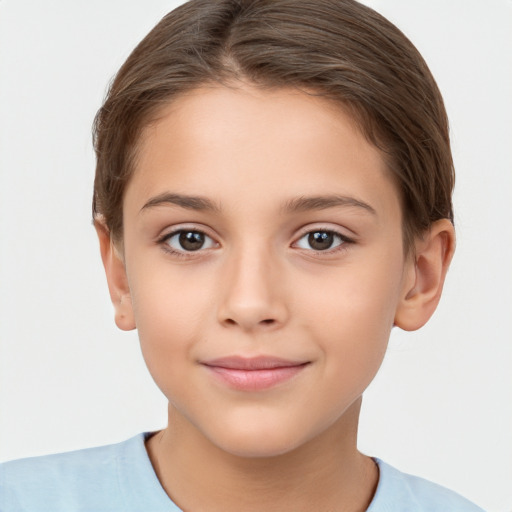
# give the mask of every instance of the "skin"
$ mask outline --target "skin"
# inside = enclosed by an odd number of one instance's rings
[[[294,90],[264,91],[243,84],[234,88],[204,87],[174,100],[144,133],[134,174],[123,199],[123,245],[115,247],[100,219],[96,225],[118,327],[138,330],[144,359],[157,385],[169,400],[169,426],[147,441],[148,454],[165,491],[183,510],[238,511],[367,510],[378,481],[378,470],[372,459],[357,452],[357,427],[362,394],[380,367],[393,325],[410,330],[420,328],[435,310],[454,248],[454,229],[448,220],[437,221],[416,245],[414,257],[404,257],[400,200],[379,151],[368,143],[342,108]],[[268,389],[255,391],[233,389],[218,380],[203,362],[234,355],[243,357],[270,356],[306,363],[295,376]],[[174,231],[204,231],[206,244],[197,251],[185,251]],[[308,233],[333,234],[332,246],[321,251],[312,247]],[[303,200],[322,197],[324,202]]]

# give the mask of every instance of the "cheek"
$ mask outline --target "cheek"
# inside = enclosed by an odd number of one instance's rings
[[[369,259],[352,264],[345,265],[333,272],[326,272],[324,276],[316,274],[313,280],[303,280],[301,293],[295,294],[301,299],[301,305],[304,309],[304,317],[314,319],[318,325],[349,331],[353,329],[364,329],[368,330],[391,327],[400,294],[402,275],[402,266],[399,258],[398,263],[394,263],[394,258],[390,255],[386,260],[376,261]]]
[[[205,307],[211,300],[211,286],[204,271],[200,272],[191,271],[190,267],[167,264],[161,257],[154,260],[149,260],[139,265],[129,273],[130,289],[137,327],[141,335],[147,332],[151,332],[159,337],[181,338],[188,333],[192,334],[205,313]]]
[[[324,282],[306,283],[301,294],[303,298],[300,307],[301,328],[311,333],[326,356],[326,362],[333,372],[340,371],[340,365],[347,378],[352,373],[361,375],[363,379],[371,379],[380,365],[384,356],[392,326],[400,294],[402,269],[400,260],[391,257],[379,262],[360,262],[356,265],[344,267]]]
[[[200,286],[192,279],[188,279],[181,272],[175,272],[171,275],[163,269],[159,272],[156,267],[149,271],[139,271],[133,277],[131,291],[133,308],[143,355],[149,370],[160,387],[165,386],[164,381],[172,376],[179,377],[184,360],[193,361],[194,347],[204,342],[206,335],[204,326],[208,325],[211,306],[211,295],[205,283]]]

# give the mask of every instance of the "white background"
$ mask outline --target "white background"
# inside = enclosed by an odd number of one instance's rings
[[[122,333],[115,328],[93,228],[89,220],[94,166],[89,129],[110,79],[138,41],[176,2],[160,0],[91,0],[84,2],[64,0],[0,0],[0,460],[116,442],[143,431],[165,426],[165,400],[151,380],[140,356],[136,333]],[[512,205],[512,0],[367,0],[408,35],[427,59],[444,95],[450,119],[457,176],[455,200],[458,247],[439,310],[429,324],[417,333],[394,332],[385,364],[366,395],[361,421],[360,448],[408,472],[416,473],[459,491],[489,511],[512,512]]]

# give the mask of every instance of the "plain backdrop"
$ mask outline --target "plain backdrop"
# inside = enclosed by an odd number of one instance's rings
[[[165,427],[166,402],[146,371],[135,334],[116,330],[90,215],[90,205],[94,168],[90,126],[112,76],[138,41],[178,2],[159,0],[90,0],[83,2],[64,0],[0,0],[0,460],[67,450],[121,441],[139,432]],[[388,354],[381,370],[365,395],[360,432],[360,449],[385,460],[404,471],[415,473],[458,491],[491,512],[512,511],[512,177],[512,4],[511,0],[370,0],[366,1],[400,27],[424,55],[444,95],[450,119],[457,178],[455,200],[458,247],[440,307],[428,325],[416,333],[393,332]]]

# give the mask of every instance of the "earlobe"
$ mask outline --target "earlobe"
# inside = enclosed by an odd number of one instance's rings
[[[455,233],[452,223],[446,219],[441,219],[434,223],[423,239],[417,241],[414,260],[407,264],[406,273],[404,277],[404,285],[395,316],[394,325],[408,331],[412,331],[420,328],[429,320],[439,303],[445,279],[455,248]]]
[[[133,311],[130,292],[124,262],[111,238],[109,230],[101,220],[95,220],[94,224],[99,240],[101,256],[107,279],[110,296],[115,312],[115,323],[120,329],[128,331],[136,328]]]

